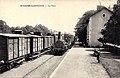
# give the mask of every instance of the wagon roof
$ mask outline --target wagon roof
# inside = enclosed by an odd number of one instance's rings
[[[28,37],[28,36],[20,34],[10,34],[6,33],[8,34],[4,33],[0,33],[0,36],[13,37]]]
[[[33,35],[29,34],[26,36],[33,37],[41,37],[43,36]]]
[[[33,35],[29,34],[26,36],[33,37],[52,37],[50,36],[45,36]]]
[[[47,37],[53,37],[51,36],[44,36]]]

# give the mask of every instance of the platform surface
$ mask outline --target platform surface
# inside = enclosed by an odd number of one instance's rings
[[[77,47],[79,48],[72,48],[65,57],[55,70],[51,75],[49,78],[110,78],[108,74],[105,70],[101,63],[97,63],[96,57],[91,56],[92,52],[93,53],[92,49],[93,50],[92,48],[83,48]]]

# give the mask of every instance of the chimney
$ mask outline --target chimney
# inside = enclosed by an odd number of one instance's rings
[[[61,36],[61,32],[58,32],[58,40],[60,40]]]
[[[105,6],[97,5],[97,10],[99,10],[103,8]]]

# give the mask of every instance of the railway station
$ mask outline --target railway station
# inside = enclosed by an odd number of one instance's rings
[[[120,0],[83,0],[85,1],[79,0],[25,0],[21,0],[17,1],[13,0],[9,1],[10,0],[0,0],[0,78],[120,78]]]

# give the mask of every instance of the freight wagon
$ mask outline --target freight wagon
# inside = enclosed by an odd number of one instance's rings
[[[30,38],[29,40],[28,36],[24,35],[12,34],[0,34],[0,64],[1,62],[0,66],[1,64],[0,68],[2,66],[1,70],[7,68],[7,69],[11,69],[15,64],[17,64],[21,63],[24,59],[22,59],[26,56],[25,55],[30,53],[30,44],[29,46],[30,42]]]
[[[43,37],[42,36],[34,35],[27,35],[30,41],[29,45],[30,47],[29,51],[30,49],[30,53],[26,55],[25,60],[27,60],[27,61],[32,59],[37,58],[43,49],[44,48],[43,45],[44,44],[43,41]]]
[[[12,34],[2,34],[1,32],[0,37],[0,45],[1,43],[0,48],[0,70],[2,71],[10,69],[17,65],[21,64],[24,61],[26,61],[36,58],[46,50],[48,50],[48,47],[49,49],[51,45],[54,44],[54,37],[52,36],[44,36],[32,35],[28,35]]]

